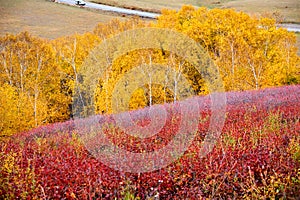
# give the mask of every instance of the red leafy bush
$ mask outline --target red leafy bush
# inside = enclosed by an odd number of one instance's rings
[[[201,104],[201,117],[199,121],[198,132],[192,144],[182,157],[172,164],[160,170],[141,174],[125,173],[114,170],[103,164],[92,155],[81,142],[74,121],[70,121],[37,128],[31,131],[14,136],[6,143],[1,144],[1,154],[0,161],[1,175],[0,194],[2,198],[13,198],[32,199],[36,198],[55,199],[120,199],[132,197],[143,199],[151,198],[170,199],[188,199],[215,198],[219,199],[248,198],[254,199],[271,198],[295,198],[300,197],[300,126],[299,122],[300,104],[300,86],[288,86],[257,91],[237,92],[226,93],[227,99],[227,115],[222,134],[212,152],[203,158],[199,158],[198,152],[209,125],[210,110],[209,105],[209,97],[196,97]],[[175,104],[165,104],[168,117],[165,126],[157,135],[144,139],[137,139],[116,128],[106,130],[108,136],[118,147],[135,152],[153,151],[162,147],[170,141],[178,129],[179,111]],[[147,124],[146,109],[130,112],[140,124]],[[106,120],[114,124],[112,116],[94,116],[101,123]]]

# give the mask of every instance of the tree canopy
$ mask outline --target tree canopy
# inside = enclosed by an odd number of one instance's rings
[[[168,10],[163,10],[161,15],[156,21],[148,22],[135,18],[125,21],[114,20],[106,24],[99,24],[93,32],[80,35],[76,34],[50,41],[35,37],[26,32],[15,35],[9,34],[0,38],[0,136],[6,136],[44,124],[68,120],[72,117],[72,97],[74,93],[74,85],[79,80],[78,73],[84,61],[98,44],[115,35],[124,31],[145,27],[166,28],[185,34],[200,44],[207,51],[220,72],[226,91],[238,91],[293,84],[300,84],[300,59],[297,53],[295,34],[284,29],[276,27],[275,19],[263,17],[251,17],[245,13],[227,9],[218,9],[196,8],[184,5],[180,11]],[[119,80],[132,70],[145,64],[148,68],[138,68],[142,74],[149,78],[155,69],[152,64],[162,64],[171,75],[164,77],[166,82],[173,84],[175,89],[177,79],[182,76],[186,78],[197,95],[209,93],[205,82],[192,64],[175,54],[161,49],[143,49],[129,52],[112,61],[111,65],[105,73],[103,77],[99,77],[99,84],[95,92],[95,106],[97,113],[113,113],[111,105],[113,90]],[[129,104],[129,110],[178,100],[176,89],[172,91],[163,85],[158,85],[147,79],[147,83],[132,92]]]

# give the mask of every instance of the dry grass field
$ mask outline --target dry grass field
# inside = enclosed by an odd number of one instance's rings
[[[236,1],[231,1],[224,4],[225,9],[226,8],[234,8],[238,10],[244,11],[251,14],[256,13],[272,13],[276,12],[280,13],[283,17],[283,21],[289,23],[300,23],[300,1],[298,0],[238,0]]]
[[[157,12],[165,8],[170,9],[179,9],[183,4],[196,6],[200,6],[202,5],[196,2],[200,2],[196,0],[171,0],[167,1],[151,0],[143,0],[139,1],[131,0],[88,0],[92,2],[105,4],[115,6],[121,7],[130,8],[148,11]],[[209,6],[209,4],[205,4],[205,6]]]
[[[222,8],[233,8],[240,11],[244,11],[250,14],[259,13],[272,13],[277,12],[281,14],[285,22],[300,23],[300,0],[171,0],[167,1],[153,0],[138,0],[140,1],[132,0],[88,0],[90,1],[119,6],[128,7],[141,8],[147,10],[160,10],[163,8],[175,9],[179,9],[183,4],[188,4],[199,7],[204,6],[211,8],[217,7]]]
[[[102,13],[65,5],[55,3],[45,0],[0,0],[0,35],[3,35],[7,33],[18,33],[22,31],[28,31],[36,36],[52,39],[58,37],[75,33],[82,33],[93,30],[96,25],[101,22],[106,22],[118,16],[107,13]]]
[[[205,6],[210,8],[219,7],[228,2],[230,0],[170,0],[166,1],[154,0],[138,0],[140,1],[132,0],[87,0],[89,1],[107,4],[126,7],[130,7],[131,6],[137,8],[148,9],[152,10],[150,9],[160,10],[164,8],[173,9],[179,9],[183,4],[196,6],[197,7]]]

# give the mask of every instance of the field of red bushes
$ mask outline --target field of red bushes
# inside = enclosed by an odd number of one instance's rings
[[[192,144],[178,160],[164,168],[155,171],[143,173],[131,173],[118,171],[111,168],[95,158],[87,149],[80,139],[81,130],[79,130],[74,121],[70,121],[39,127],[28,132],[21,133],[13,136],[7,141],[0,144],[0,198],[15,199],[281,199],[300,199],[300,85],[296,85],[252,91],[226,93],[227,101],[226,121],[221,135],[217,141],[213,150],[206,156],[201,158],[198,153],[209,126],[210,111],[209,104],[202,104],[209,101],[209,97],[195,97],[201,109],[197,134]],[[163,105],[168,112],[165,127],[156,135],[146,139],[137,139],[113,127],[103,131],[117,147],[136,152],[154,151],[166,145],[172,138],[178,129],[178,118],[180,114],[176,103]],[[147,123],[146,109],[131,112],[132,116],[136,116],[140,124]],[[112,120],[110,116],[94,116],[100,122]]]

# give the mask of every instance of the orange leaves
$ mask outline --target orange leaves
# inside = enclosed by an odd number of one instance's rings
[[[49,123],[53,120],[53,115],[64,100],[56,98],[60,91],[60,78],[53,48],[47,41],[34,37],[25,32],[15,36],[11,35],[8,35],[1,38],[1,45],[2,45],[0,61],[0,73],[2,78],[0,81],[1,85],[8,85],[1,88],[3,95],[9,99],[2,103],[2,109],[0,109],[0,115],[5,115],[1,121],[6,125],[2,127],[2,134],[13,133],[28,129],[39,125]],[[62,120],[66,120],[68,116],[66,110],[63,110],[64,116]]]
[[[299,82],[296,71],[299,70],[299,57],[297,54],[295,46],[295,34],[286,31],[275,26],[275,19],[263,17],[259,19],[253,18],[244,13],[228,9],[216,9],[208,10],[204,8],[195,9],[190,7],[184,7],[179,11],[165,11],[159,19],[157,25],[160,27],[175,28],[179,31],[184,32],[197,41],[209,51],[211,56],[219,67],[223,80],[225,84],[226,90],[242,90],[295,83]]]
[[[125,21],[121,21],[118,19],[114,19],[107,23],[103,24],[104,23],[99,23],[95,28],[93,32],[96,35],[103,40],[121,32],[137,28],[145,27],[147,24],[139,18],[135,17]]]

